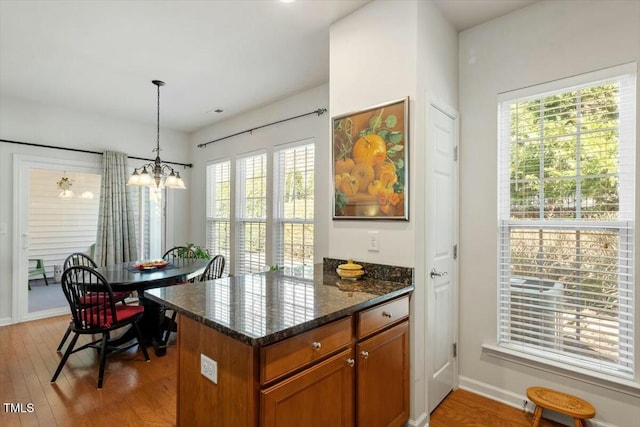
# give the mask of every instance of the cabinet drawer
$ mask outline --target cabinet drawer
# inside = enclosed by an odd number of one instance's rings
[[[406,296],[393,300],[358,313],[358,317],[357,334],[358,338],[362,338],[382,329],[402,319],[406,318],[409,314],[409,296]]]
[[[264,384],[295,370],[351,344],[352,340],[352,317],[347,317],[282,341],[262,348],[261,353],[261,383]]]

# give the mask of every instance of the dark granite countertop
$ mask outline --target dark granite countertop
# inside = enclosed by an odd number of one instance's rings
[[[148,290],[144,292],[148,298],[251,346],[266,345],[300,333],[401,295],[409,293],[414,289],[413,284],[381,280],[371,277],[355,281],[341,280],[336,274],[316,266],[314,280],[287,276],[280,272],[269,272]]]

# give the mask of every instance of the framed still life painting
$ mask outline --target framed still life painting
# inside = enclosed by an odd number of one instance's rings
[[[375,106],[359,111],[332,118],[332,141],[334,188],[334,204],[333,219],[375,219],[408,220],[408,139],[409,133],[408,120],[409,97]]]

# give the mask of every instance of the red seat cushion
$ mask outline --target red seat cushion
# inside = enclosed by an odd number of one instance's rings
[[[119,301],[124,299],[129,296],[130,296],[131,293],[129,292],[124,291],[120,292],[113,292],[113,297],[115,301]]]
[[[93,327],[104,327],[108,328],[112,326],[116,323],[121,323],[143,312],[144,311],[144,307],[136,305],[115,305],[116,313],[115,320],[109,308],[96,307],[91,310],[92,312],[88,321]],[[105,315],[105,311],[107,311],[106,317]]]
[[[89,306],[102,305],[107,298],[108,300],[107,294],[102,292],[90,292],[79,298],[80,304],[84,306]],[[131,293],[127,292],[113,292],[113,297],[114,301],[120,301],[125,299]]]

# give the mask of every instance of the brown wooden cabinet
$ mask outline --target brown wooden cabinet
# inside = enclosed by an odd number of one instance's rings
[[[361,427],[390,427],[401,426],[409,419],[409,323],[405,320],[389,329],[372,336],[356,345],[357,384],[356,388],[357,424]]]
[[[261,392],[261,427],[296,427],[300,426],[311,427],[350,427],[354,425],[353,385],[355,374],[353,355],[353,350],[350,348],[334,356],[309,368],[304,371]]]
[[[346,317],[295,336],[261,348],[261,384],[267,384],[316,361],[321,360],[327,356],[350,346],[353,342],[352,317]]]
[[[400,426],[409,419],[409,296],[405,295],[264,347],[247,345],[186,316],[179,315],[178,352],[178,425],[184,427],[217,425],[240,427],[334,426],[339,427],[375,427]],[[217,364],[217,383],[213,383],[200,374],[201,355],[205,355]]]

